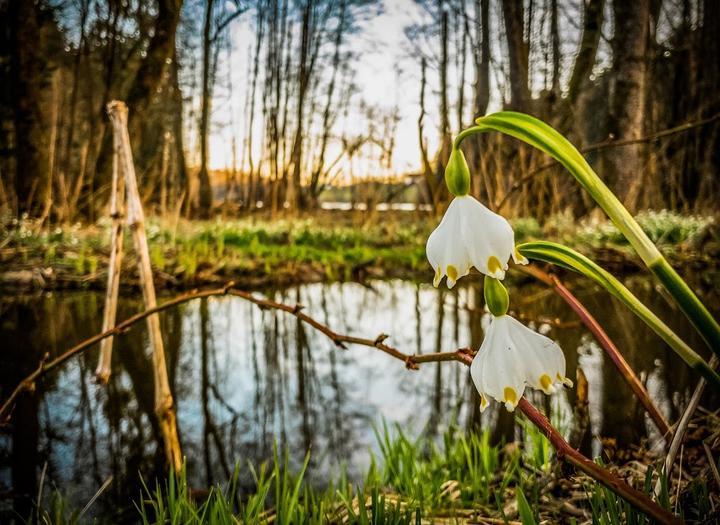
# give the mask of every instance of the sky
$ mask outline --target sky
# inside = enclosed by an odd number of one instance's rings
[[[359,90],[358,96],[367,102],[388,109],[397,105],[400,119],[397,128],[393,167],[396,174],[416,170],[420,167],[418,142],[417,121],[419,110],[419,59],[410,56],[410,51],[403,27],[422,19],[423,11],[411,0],[385,0],[381,14],[362,21],[360,31],[349,37],[348,44],[359,56],[353,66],[355,71],[354,80]],[[232,52],[226,60],[232,61],[232,90],[216,95],[213,117],[214,124],[210,138],[210,163],[212,170],[232,166],[232,146],[233,136],[241,143],[246,118],[244,114],[245,88],[249,56],[249,51],[254,45],[254,35],[249,19],[242,19],[233,25],[231,31]],[[432,115],[435,111],[433,106],[426,130],[426,135],[432,152],[437,136]],[[378,170],[375,162],[369,162],[365,165],[355,166],[355,172],[370,172]],[[427,105],[438,105],[431,97]],[[234,127],[228,120],[235,120]]]

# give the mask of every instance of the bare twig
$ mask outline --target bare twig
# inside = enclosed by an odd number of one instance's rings
[[[707,443],[708,442],[703,441],[703,447],[708,459],[710,467],[716,482],[720,489],[720,473],[718,469],[716,461],[714,458],[711,450]]]
[[[230,283],[222,288],[184,294],[155,307],[146,310],[130,317],[110,329],[95,335],[79,343],[49,362],[47,353],[34,372],[20,382],[0,408],[0,423],[4,423],[9,419],[12,408],[19,395],[26,391],[33,391],[36,381],[46,373],[64,363],[71,358],[87,350],[106,338],[123,333],[136,323],[145,319],[151,315],[194,299],[227,294],[228,289],[235,283]]]
[[[688,131],[711,123],[720,120],[720,112],[710,117],[701,120],[690,122],[647,136],[634,139],[618,140],[612,140],[612,139],[589,145],[579,150],[582,154],[600,150],[637,144],[652,142],[676,134]],[[499,204],[495,206],[496,211],[501,211],[511,195],[539,173],[558,165],[557,161],[553,161],[542,165],[530,172],[514,183],[503,197]]]
[[[676,427],[673,438],[670,444],[669,450],[664,463],[664,471],[669,480],[671,470],[681,446],[686,431],[691,418],[698,406],[701,397],[706,385],[706,380],[702,377],[698,383],[688,404]],[[710,368],[714,370],[718,364],[718,358],[714,354],[709,361]],[[661,489],[661,484],[659,479],[654,490],[656,495],[660,493]]]
[[[446,361],[458,361],[468,366],[472,363],[473,355],[472,351],[464,348],[451,352],[443,352],[418,356],[405,353],[383,342],[389,337],[383,333],[374,339],[351,336],[337,333],[322,323],[303,313],[301,305],[289,305],[258,297],[248,292],[232,288],[232,282],[223,288],[186,294],[127,319],[112,329],[92,337],[72,348],[46,365],[40,367],[18,385],[13,393],[0,409],[0,421],[9,411],[17,397],[24,391],[30,388],[39,377],[75,355],[88,349],[105,338],[126,330],[135,323],[164,309],[198,298],[222,295],[231,295],[243,298],[263,308],[269,308],[283,311],[292,315],[325,335],[338,346],[344,348],[345,343],[355,344],[375,348],[405,363],[406,368],[416,370],[420,363]],[[680,519],[662,508],[646,495],[632,488],[614,474],[595,463],[570,446],[544,415],[525,399],[521,398],[518,407],[546,436],[557,451],[558,459],[567,462],[609,488],[635,506],[661,523],[668,524],[683,523]]]

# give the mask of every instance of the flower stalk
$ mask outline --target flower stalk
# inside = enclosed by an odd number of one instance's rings
[[[509,306],[509,295],[507,290],[503,284],[498,280],[494,278],[486,276],[484,280],[483,290],[484,294],[485,302],[490,312],[497,317],[505,315],[507,313]]]
[[[662,285],[666,288],[675,301],[713,351],[720,356],[720,326],[697,296],[671,266],[630,213],[594,171],[576,148],[565,138],[552,127],[527,114],[507,111],[496,113],[477,119],[476,126],[469,128],[458,134],[452,147],[457,149],[464,138],[473,134],[491,131],[498,131],[517,138],[550,155],[562,164],[588,192],[628,240],[648,268]]]

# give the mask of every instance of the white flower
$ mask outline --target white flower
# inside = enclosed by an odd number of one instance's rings
[[[507,315],[493,317],[482,344],[471,365],[471,377],[481,396],[481,412],[488,406],[488,396],[504,403],[507,410],[513,411],[523,394],[526,385],[541,390],[547,394],[554,393],[556,384],[572,385],[572,381],[565,376],[565,357],[560,347],[552,340],[531,330],[515,319]]]
[[[458,279],[468,274],[472,266],[482,273],[497,279],[503,279],[508,266],[507,262],[511,256],[516,263],[526,264],[528,260],[515,250],[513,229],[506,219],[490,210],[471,196],[462,196],[453,198],[439,226],[431,233],[426,246],[427,257],[435,272],[433,283],[437,288],[443,276],[447,275],[447,285],[451,289]]]

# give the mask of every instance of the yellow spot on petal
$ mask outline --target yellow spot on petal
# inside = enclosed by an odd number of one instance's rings
[[[548,374],[542,374],[539,381],[541,386],[544,391],[548,391],[552,385],[553,382],[551,378]]]
[[[500,260],[495,256],[490,256],[488,260],[487,267],[488,265],[488,271],[490,275],[495,275],[499,272],[502,273],[503,269]]]
[[[439,284],[442,277],[442,273],[441,268],[442,267],[438,266],[433,280],[433,284],[436,288]]]
[[[518,400],[516,391],[510,387],[504,387],[504,400],[506,404],[511,404],[512,406],[516,406]]]
[[[452,265],[448,265],[447,270],[447,274],[449,278],[453,281],[457,281],[458,275],[458,271],[456,267]]]

